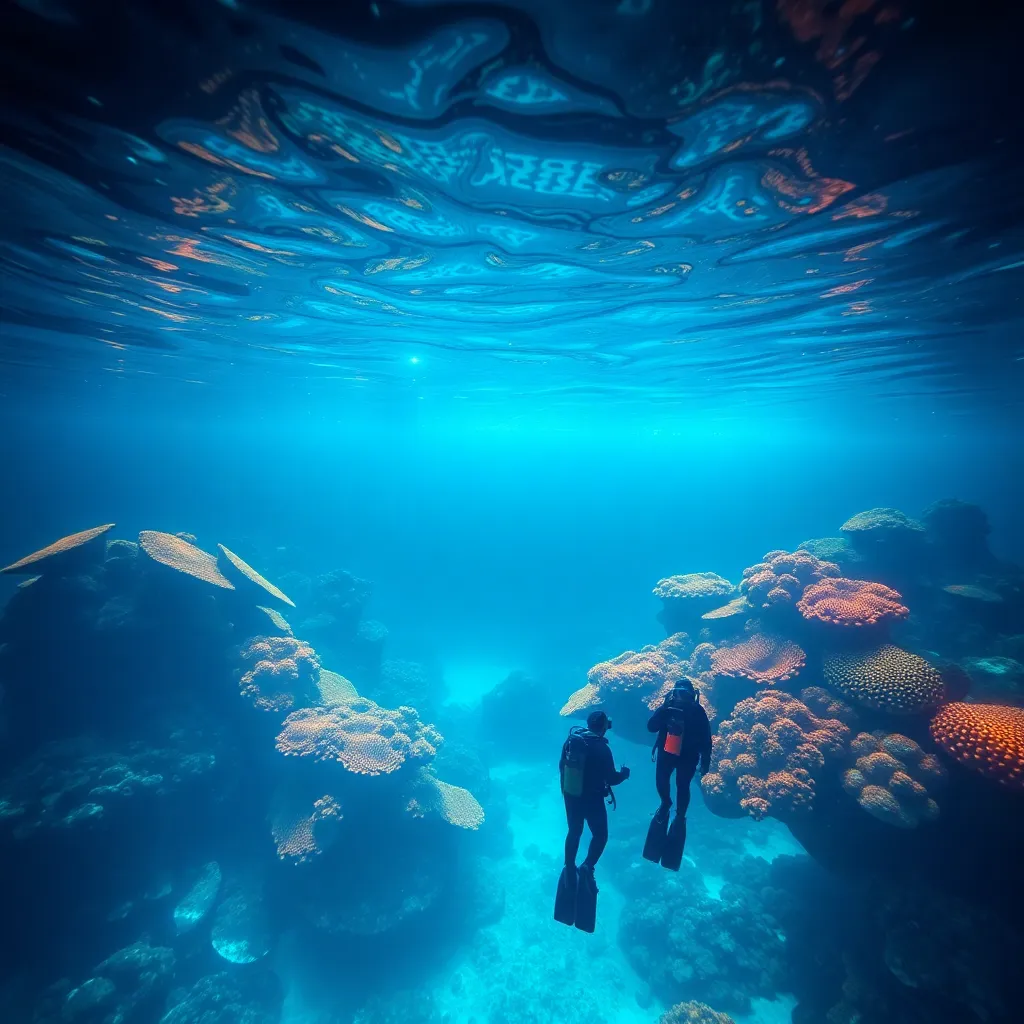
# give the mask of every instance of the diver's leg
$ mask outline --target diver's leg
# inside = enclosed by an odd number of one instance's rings
[[[680,817],[685,817],[690,801],[690,785],[697,767],[697,761],[689,759],[684,761],[681,757],[678,762],[676,778],[677,790],[677,803],[676,814]]]
[[[656,788],[661,801],[661,809],[667,812],[672,805],[671,792],[671,777],[677,758],[673,755],[659,751],[656,762]]]
[[[608,825],[607,810],[603,798],[586,808],[586,820],[591,832],[591,840],[584,866],[588,866],[593,869],[604,850],[608,840]]]
[[[582,802],[578,797],[564,796],[568,829],[565,842],[564,853],[566,866],[575,869],[576,859],[582,835],[585,817]]]

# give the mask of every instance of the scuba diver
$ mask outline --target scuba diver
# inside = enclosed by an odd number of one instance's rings
[[[656,761],[656,787],[662,802],[652,821],[644,848],[643,856],[672,870],[679,870],[686,838],[686,815],[690,800],[690,784],[699,763],[701,776],[709,770],[712,748],[710,724],[693,683],[685,678],[671,690],[649,720],[648,731],[658,733],[651,757]],[[676,778],[676,813],[672,825],[668,825],[672,805],[671,784],[673,772]]]
[[[605,733],[613,724],[604,711],[594,711],[587,717],[587,728],[574,727],[562,747],[559,769],[568,827],[564,850],[565,859],[556,897],[555,919],[592,933],[595,924],[597,888],[594,879],[594,868],[608,841],[607,796],[614,807],[612,788],[630,777],[628,766],[617,771]],[[585,823],[590,827],[591,839],[585,860],[577,872],[576,859]]]

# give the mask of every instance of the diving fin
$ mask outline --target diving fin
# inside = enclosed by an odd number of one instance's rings
[[[577,889],[575,915],[575,925],[577,929],[590,933],[594,933],[596,922],[597,896],[598,892],[593,871],[585,866],[580,869]]]
[[[643,850],[643,858],[656,863],[660,863],[665,845],[669,819],[668,809],[660,808],[653,817],[649,828]]]
[[[686,818],[677,814],[668,831],[661,861],[662,866],[673,871],[678,871],[681,864],[686,838]]]
[[[563,867],[558,884],[555,903],[554,920],[571,927],[575,923],[576,915],[577,889],[577,872],[576,867]]]

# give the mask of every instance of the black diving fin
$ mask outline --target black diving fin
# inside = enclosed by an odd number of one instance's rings
[[[585,867],[580,869],[576,900],[575,923],[576,928],[585,932],[593,933],[596,925],[596,915],[598,890],[595,880],[593,870]]]
[[[679,871],[685,846],[687,825],[685,816],[681,816],[677,814],[668,831],[661,859],[662,866],[673,871]]]
[[[572,926],[576,920],[576,909],[578,884],[576,867],[564,867],[560,876],[556,893],[554,916],[555,920],[568,926]]]
[[[669,812],[664,809],[659,809],[653,817],[648,831],[643,850],[643,858],[656,863],[660,863],[666,842],[669,819]]]

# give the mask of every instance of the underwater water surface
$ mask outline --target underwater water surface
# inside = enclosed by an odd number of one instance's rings
[[[1020,1019],[1024,834],[1024,396],[1021,16],[999,4],[935,5],[896,0],[641,0],[321,3],[314,0],[9,0],[0,20],[0,1022],[38,1024],[1007,1024]],[[596,868],[596,926],[589,932],[586,873],[570,893],[591,838],[566,868],[567,816],[583,807],[610,825]],[[587,799],[573,795],[571,733],[603,711],[614,765],[632,770],[604,804],[600,736],[585,738]],[[680,765],[686,813],[659,818],[658,772]],[[648,718],[693,690],[698,704],[663,733]]]

